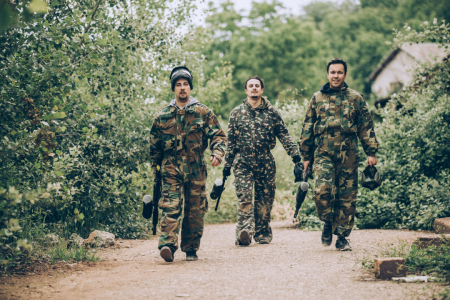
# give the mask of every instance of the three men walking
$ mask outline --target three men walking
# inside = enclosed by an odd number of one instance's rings
[[[356,197],[358,185],[358,137],[368,157],[368,165],[375,165],[378,146],[371,116],[361,94],[349,88],[345,82],[347,71],[347,63],[340,59],[334,59],[327,64],[328,82],[311,99],[305,118],[299,145],[300,150],[293,141],[280,114],[263,95],[264,81],[259,76],[250,77],[244,85],[247,98],[230,113],[227,139],[214,113],[190,95],[192,88],[192,75],[186,67],[173,68],[170,78],[175,98],[156,115],[151,131],[150,150],[155,178],[162,178],[163,188],[159,206],[162,210],[161,229],[158,246],[162,259],[171,262],[178,247],[178,232],[182,226],[181,250],[186,253],[186,260],[196,260],[203,231],[203,219],[208,207],[206,192],[206,165],[203,154],[210,140],[211,155],[210,160],[213,167],[218,166],[225,156],[224,176],[229,177],[234,166],[235,183],[238,205],[235,244],[239,246],[249,246],[253,238],[259,244],[269,244],[273,237],[270,225],[270,217],[276,189],[275,177],[276,171],[275,161],[270,151],[275,147],[277,137],[294,163],[300,163],[302,154],[305,171],[314,155],[315,186],[314,197],[319,217],[325,223],[321,239],[323,245],[328,246],[332,244],[332,234],[337,235],[336,248],[340,250],[352,250],[347,239],[353,227],[356,207]],[[184,219],[180,222],[184,202]]]

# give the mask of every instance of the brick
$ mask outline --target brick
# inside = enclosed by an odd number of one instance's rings
[[[434,224],[434,228],[437,233],[449,233],[450,235],[450,217],[445,218],[435,219]]]
[[[374,269],[376,277],[382,279],[388,279],[394,277],[402,277],[406,276],[406,271],[405,262],[404,258],[396,257],[398,258],[382,258],[374,259]]]
[[[436,235],[427,235],[421,236],[414,241],[413,245],[418,245],[416,246],[420,249],[427,248],[427,247],[434,246],[438,247],[442,245],[442,244],[446,244],[450,242],[450,234],[440,235],[434,234]]]

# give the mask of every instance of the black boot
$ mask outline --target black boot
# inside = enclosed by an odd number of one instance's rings
[[[323,245],[326,246],[330,246],[332,242],[332,222],[326,221],[323,228],[321,239]]]
[[[186,261],[194,261],[198,260],[198,255],[197,257],[196,251],[187,251],[186,254]]]
[[[169,246],[164,246],[160,251],[160,256],[167,262],[173,262],[174,258],[173,256],[174,252]]]
[[[248,232],[249,231],[244,230],[240,232],[239,239],[239,246],[246,246],[250,245],[251,241],[251,238]]]
[[[341,251],[352,251],[352,249],[348,241],[346,238],[342,236],[338,236],[338,238],[336,242],[336,248]]]

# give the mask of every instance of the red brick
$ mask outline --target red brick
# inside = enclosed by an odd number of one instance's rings
[[[445,218],[435,219],[434,224],[434,228],[437,233],[450,233],[450,217]]]
[[[404,258],[396,257],[398,258],[384,258],[374,259],[374,268],[376,277],[382,279],[387,279],[393,277],[402,277],[406,276],[406,271],[405,262]]]

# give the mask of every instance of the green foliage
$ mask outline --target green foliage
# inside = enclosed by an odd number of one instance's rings
[[[54,246],[49,249],[48,254],[51,263],[54,263],[58,261],[64,261],[69,263],[71,262],[88,261],[95,262],[100,260],[100,256],[95,253],[95,251],[89,250],[81,246],[82,247],[73,246],[68,248],[66,240],[61,240],[58,244]]]
[[[450,154],[448,146],[450,142],[450,95],[450,64],[447,60],[421,66],[416,70],[412,84],[402,92],[393,96],[388,109],[380,112],[384,121],[376,126],[377,136],[381,143],[381,148],[377,156],[380,162],[379,168],[382,172],[383,184],[379,189],[372,191],[361,189],[357,208],[358,226],[362,228],[391,228],[432,229],[434,219],[450,216],[450,188]],[[403,42],[423,42],[432,39],[441,43],[443,48],[450,35],[449,26],[444,23],[439,26],[435,20],[434,24],[425,23],[422,31],[409,31],[405,34],[397,32],[396,45]],[[403,106],[398,111],[394,108],[398,105]]]

